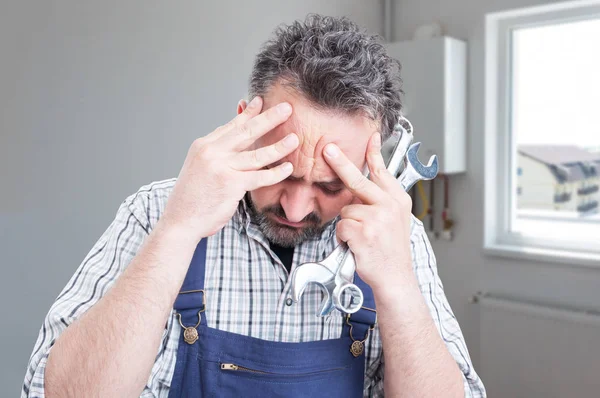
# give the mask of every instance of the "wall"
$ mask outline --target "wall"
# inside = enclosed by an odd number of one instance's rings
[[[462,327],[471,353],[477,365],[482,363],[480,356],[480,307],[469,303],[469,299],[475,292],[475,287],[498,294],[577,307],[600,308],[600,297],[597,293],[597,288],[600,284],[600,270],[562,264],[514,260],[488,256],[483,253],[484,159],[484,13],[541,4],[549,2],[537,0],[455,0],[451,1],[435,0],[396,0],[394,4],[394,37],[397,41],[410,39],[415,28],[421,24],[440,21],[449,35],[466,40],[468,44],[468,95],[467,174],[451,178],[450,201],[452,214],[456,220],[456,236],[453,242],[437,241],[433,243],[438,260],[441,277],[444,282],[449,299]],[[485,367],[479,366],[484,383],[502,375],[487,373]],[[490,396],[508,396],[500,393]],[[414,130],[418,137],[418,125]],[[502,354],[497,351],[490,356]]]
[[[9,0],[0,3],[0,169],[2,184],[0,199],[0,247],[3,274],[0,283],[0,396],[17,396],[25,373],[25,367],[45,313],[87,252],[112,219],[121,201],[140,186],[151,181],[176,176],[191,142],[234,117],[238,100],[245,96],[246,84],[254,54],[277,24],[304,17],[308,12],[349,16],[373,32],[382,33],[383,2],[358,0],[238,1],[200,2],[123,1],[109,0],[92,2]]]

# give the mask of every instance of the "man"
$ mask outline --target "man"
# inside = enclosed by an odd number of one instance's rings
[[[410,198],[386,170],[380,153],[381,141],[388,138],[401,110],[399,68],[373,36],[368,36],[347,20],[314,15],[301,22],[279,28],[257,57],[250,81],[250,103],[239,101],[236,118],[193,143],[177,179],[152,183],[125,200],[115,218],[50,309],[31,357],[22,396],[70,397],[95,396],[125,397],[228,396],[359,396],[434,397],[485,396],[485,390],[472,365],[459,327],[450,309],[437,274],[435,259],[421,223],[410,215]],[[335,311],[329,317],[316,317],[323,293],[315,286],[307,289],[298,304],[291,301],[289,272],[301,263],[322,260],[340,241],[346,241],[357,259],[357,280],[375,311],[358,320]],[[352,353],[349,348],[354,342],[362,349]]]

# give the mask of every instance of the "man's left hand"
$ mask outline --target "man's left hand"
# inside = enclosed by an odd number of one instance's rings
[[[337,238],[347,243],[356,258],[357,271],[362,279],[376,291],[396,290],[402,282],[414,284],[415,278],[412,268],[410,245],[410,229],[412,201],[393,175],[387,170],[381,153],[381,138],[379,133],[375,133],[369,141],[366,153],[366,159],[370,174],[369,179],[350,161],[336,145],[331,143],[326,146],[324,152],[325,159],[355,197],[354,201],[341,210],[341,219],[337,225]]]

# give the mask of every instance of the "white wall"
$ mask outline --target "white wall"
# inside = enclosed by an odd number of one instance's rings
[[[381,34],[383,5],[380,1],[350,0],[322,1],[318,0],[202,1],[52,1],[8,0],[0,3],[0,165],[2,184],[0,199],[0,248],[3,275],[0,279],[0,396],[18,396],[25,368],[45,313],[87,252],[112,219],[121,201],[140,186],[151,181],[176,176],[192,139],[209,132],[235,115],[237,101],[245,96],[247,81],[254,54],[277,24],[304,17],[309,12],[349,16],[373,32]]]
[[[439,21],[444,25],[448,34],[468,41],[469,62],[467,160],[468,172],[464,175],[451,179],[450,201],[452,213],[456,220],[456,239],[452,242],[434,242],[434,248],[439,264],[440,273],[450,300],[459,319],[475,362],[480,364],[480,309],[477,305],[469,304],[468,299],[474,292],[473,286],[479,286],[485,290],[510,296],[530,298],[538,301],[562,303],[575,307],[600,308],[600,296],[597,291],[600,284],[600,270],[564,265],[489,257],[482,253],[483,236],[484,172],[483,134],[484,126],[484,13],[539,4],[550,2],[539,0],[414,0],[396,0],[394,10],[394,35],[396,40],[410,39],[415,28],[424,23]],[[500,375],[486,373],[486,368],[479,366],[484,383]],[[418,126],[414,126],[415,132],[418,138]]]

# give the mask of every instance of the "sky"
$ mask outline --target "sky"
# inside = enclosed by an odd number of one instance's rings
[[[514,51],[513,79],[513,130],[518,144],[574,144],[587,148],[594,148],[600,151],[600,18],[554,25],[520,29],[515,32],[513,38]]]

